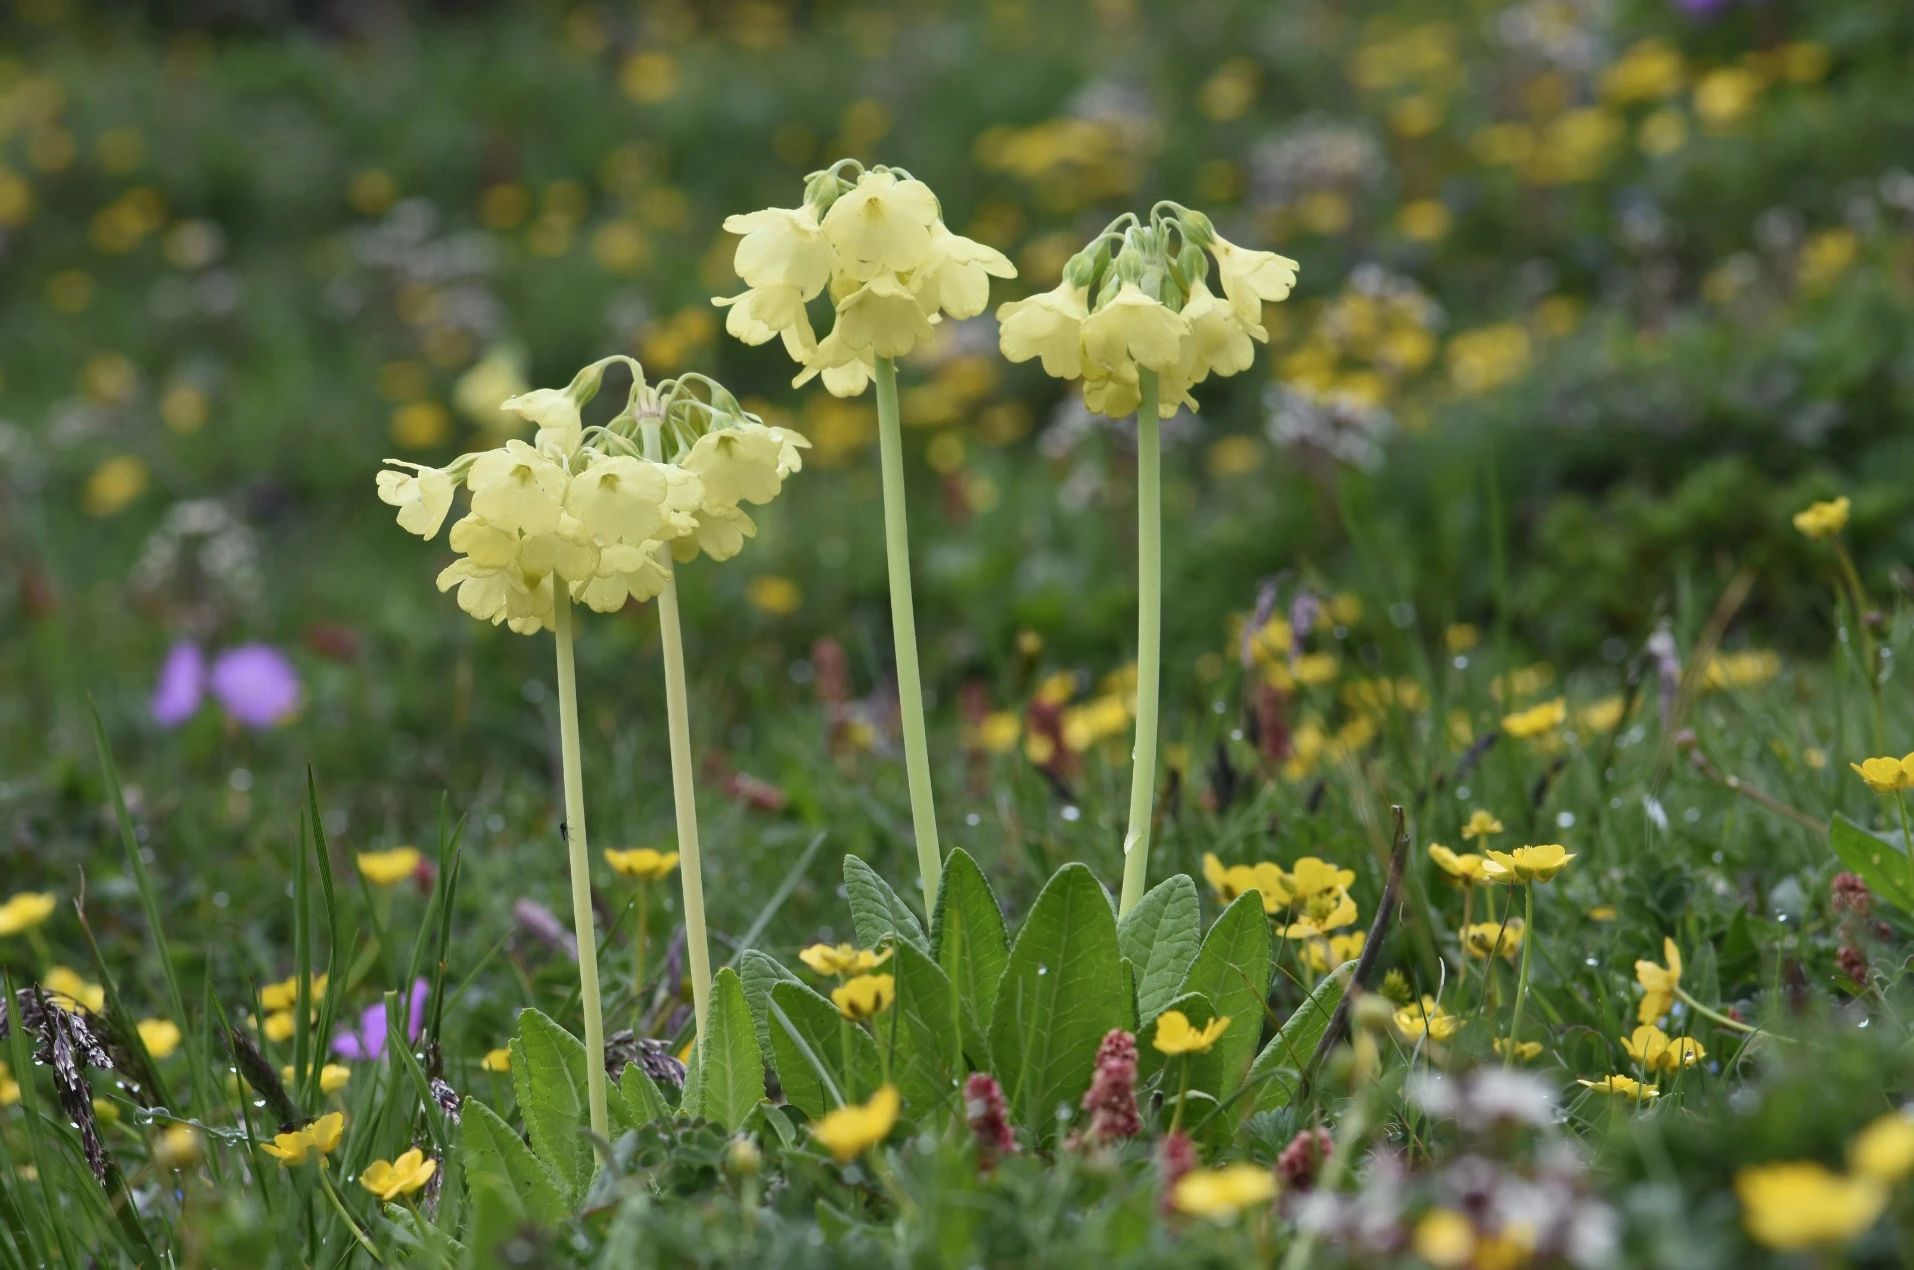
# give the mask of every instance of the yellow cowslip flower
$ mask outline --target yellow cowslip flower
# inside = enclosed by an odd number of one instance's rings
[[[851,944],[826,945],[819,943],[800,950],[799,959],[818,974],[840,977],[868,974],[891,958],[893,950],[888,947],[880,951],[860,949]]]
[[[1752,1239],[1773,1251],[1784,1252],[1839,1249],[1872,1227],[1888,1205],[1889,1189],[1873,1178],[1839,1174],[1818,1163],[1802,1161],[1765,1164],[1741,1169],[1735,1176],[1735,1190],[1741,1204],[1743,1225]]]
[[[324,1094],[331,1094],[345,1087],[351,1079],[352,1071],[348,1066],[329,1063],[322,1066],[319,1075],[319,1089]],[[290,1085],[296,1080],[297,1074],[293,1066],[285,1064],[280,1070],[282,1080]]]
[[[1018,363],[1039,358],[1045,373],[1060,379],[1077,379],[1082,373],[1082,326],[1089,313],[1087,292],[1066,279],[1053,290],[1002,304],[997,310],[1001,351],[1007,360]]]
[[[42,978],[41,985],[55,1004],[68,1011],[98,1013],[105,1007],[105,992],[102,985],[89,982],[72,969],[64,966],[53,966]]]
[[[845,1105],[827,1113],[812,1125],[813,1137],[841,1164],[846,1164],[868,1149],[881,1143],[894,1128],[900,1108],[900,1097],[895,1085],[886,1084],[879,1089],[867,1103]]]
[[[204,1142],[201,1133],[192,1125],[178,1122],[167,1125],[156,1135],[151,1150],[151,1158],[156,1167],[179,1173],[196,1166],[204,1156]]]
[[[289,1011],[296,1004],[298,992],[298,982],[295,976],[279,982],[263,986],[260,991],[260,1004],[266,1011]],[[324,996],[328,983],[328,976],[320,973],[311,979],[308,991],[309,1000],[316,1003]]]
[[[1541,737],[1559,728],[1568,718],[1565,698],[1557,698],[1504,716],[1501,721],[1502,729],[1514,739],[1525,740]]]
[[[382,469],[376,476],[377,493],[381,501],[398,508],[397,521],[402,529],[428,540],[436,536],[452,504],[455,486],[450,472],[398,460],[386,460],[394,468],[412,469],[411,475],[399,470]]]
[[[1671,1038],[1654,1024],[1641,1024],[1629,1036],[1621,1038],[1621,1044],[1630,1059],[1648,1071],[1678,1072],[1697,1063],[1706,1056],[1705,1047],[1691,1037]]]
[[[1452,884],[1463,887],[1486,885],[1490,880],[1485,870],[1485,860],[1481,855],[1474,853],[1457,853],[1445,845],[1432,843],[1427,848],[1430,858],[1443,872]]]
[[[50,892],[22,892],[9,897],[4,903],[0,903],[0,938],[21,934],[42,924],[49,918],[56,906],[56,896]]]
[[[1152,1045],[1160,1052],[1171,1056],[1208,1052],[1227,1029],[1231,1021],[1228,1016],[1213,1018],[1200,1029],[1194,1026],[1185,1014],[1178,1010],[1167,1010],[1158,1017]]]
[[[1314,973],[1321,974],[1360,956],[1366,944],[1366,932],[1358,931],[1323,939],[1306,941],[1303,947],[1305,962]]]
[[[831,998],[842,1016],[853,1021],[867,1019],[888,1009],[895,997],[895,980],[892,974],[861,974],[849,979],[832,991]]]
[[[136,1026],[142,1043],[151,1058],[157,1061],[168,1057],[178,1049],[182,1039],[182,1032],[178,1025],[170,1020],[159,1018],[141,1019]]]
[[[1612,1074],[1596,1081],[1578,1079],[1578,1083],[1594,1092],[1610,1096],[1630,1098],[1638,1103],[1650,1101],[1660,1096],[1657,1085],[1641,1083],[1623,1074]]]
[[[1875,793],[1899,793],[1914,787],[1914,753],[1910,753],[1901,758],[1885,757],[1874,757],[1849,765]]]
[[[1265,913],[1274,915],[1288,905],[1295,898],[1288,879],[1279,866],[1267,861],[1248,865],[1224,866],[1215,853],[1205,853],[1203,861],[1204,878],[1220,901],[1227,904],[1244,894],[1254,891],[1259,893]]]
[[[414,876],[423,857],[417,848],[408,845],[386,850],[356,853],[356,864],[363,877],[376,886],[390,887]]]
[[[1850,1144],[1848,1150],[1849,1164],[1855,1174],[1889,1185],[1898,1184],[1914,1172],[1914,1118],[1902,1110],[1879,1117],[1865,1126]]]
[[[1460,943],[1469,956],[1481,959],[1499,956],[1512,961],[1522,945],[1525,932],[1524,921],[1520,918],[1510,918],[1507,922],[1491,921],[1473,924],[1463,928]]]
[[[741,236],[733,258],[734,271],[750,288],[790,287],[806,301],[822,292],[832,274],[832,251],[825,239],[815,208],[808,204],[798,208],[767,208],[751,213],[729,215],[722,224],[727,232]]]
[[[1125,376],[1139,367],[1169,374],[1183,364],[1192,335],[1188,320],[1145,292],[1134,282],[1123,282],[1113,297],[1103,303],[1082,324],[1083,353],[1087,362],[1109,376]]]
[[[421,1149],[415,1147],[408,1150],[392,1161],[376,1160],[367,1165],[358,1178],[361,1186],[384,1201],[390,1201],[418,1190],[428,1183],[438,1168],[436,1160],[425,1156]]]
[[[1425,1037],[1438,1042],[1449,1040],[1460,1029],[1463,1021],[1443,1008],[1435,997],[1424,994],[1420,999],[1395,1011],[1391,1018],[1398,1032],[1407,1039],[1414,1041]]]
[[[1637,960],[1635,967],[1638,982],[1644,991],[1644,996],[1638,1007],[1638,1022],[1644,1024],[1652,1023],[1669,1012],[1679,990],[1682,967],[1680,950],[1672,938],[1664,937],[1665,966],[1646,960]]]
[[[1489,851],[1484,866],[1485,873],[1492,882],[1507,884],[1548,882],[1563,870],[1576,857],[1559,844],[1541,844],[1518,847],[1513,852]]]
[[[833,254],[832,273],[863,281],[885,273],[908,274],[931,260],[931,227],[941,219],[937,198],[925,183],[882,168],[861,172],[852,188],[836,197],[822,218],[822,234]]]
[[[1351,925],[1358,919],[1359,914],[1357,906],[1346,890],[1339,887],[1329,890],[1319,891],[1301,901],[1294,920],[1284,927],[1283,934],[1287,939],[1312,939],[1325,937],[1332,931]]]
[[[1792,523],[1795,529],[1804,536],[1811,539],[1821,539],[1838,535],[1848,523],[1851,507],[1849,498],[1842,496],[1832,500],[1815,502],[1805,509],[1792,515]]]
[[[1504,824],[1495,816],[1486,810],[1478,808],[1473,810],[1461,830],[1463,840],[1472,841],[1504,832]]]
[[[676,868],[680,858],[677,852],[661,852],[654,848],[643,847],[624,850],[606,849],[602,855],[618,875],[645,882],[658,881],[670,875]]]
[[[276,1134],[272,1142],[260,1144],[260,1149],[277,1159],[283,1167],[294,1167],[302,1164],[315,1154],[321,1161],[339,1145],[345,1116],[340,1112],[331,1112],[318,1118],[300,1129]]]
[[[1288,873],[1290,887],[1297,897],[1304,898],[1327,892],[1343,891],[1353,884],[1356,876],[1354,870],[1338,868],[1316,857],[1300,857]]]
[[[929,260],[911,272],[909,287],[927,311],[940,311],[955,319],[967,319],[982,313],[988,304],[989,278],[1015,278],[1016,270],[1007,257],[996,249],[949,231],[940,218],[930,224],[931,248]]]
[[[1300,267],[1297,261],[1265,250],[1248,249],[1229,241],[1211,230],[1209,243],[1204,244],[1215,259],[1224,293],[1243,323],[1260,326],[1263,304],[1285,300],[1295,285]]]
[[[1493,1043],[1494,1052],[1499,1056],[1508,1057],[1511,1053],[1516,1061],[1527,1062],[1539,1056],[1544,1048],[1540,1042],[1530,1041],[1512,1041],[1507,1037],[1496,1037]]]
[[[1274,1172],[1266,1167],[1246,1162],[1239,1162],[1216,1168],[1195,1168],[1178,1180],[1172,1192],[1172,1203],[1178,1211],[1191,1216],[1212,1219],[1227,1219],[1247,1209],[1268,1205],[1275,1199],[1278,1188]]]
[[[500,1047],[486,1051],[481,1060],[481,1069],[487,1072],[498,1073],[507,1073],[511,1071],[511,1054],[508,1048]]]

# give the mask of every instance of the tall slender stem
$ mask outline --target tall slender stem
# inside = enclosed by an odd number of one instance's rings
[[[1124,869],[1118,913],[1124,915],[1139,901],[1146,887],[1155,789],[1160,668],[1161,589],[1161,453],[1157,379],[1154,372],[1143,368],[1139,373],[1140,406],[1137,413],[1138,477],[1138,635],[1136,720],[1129,819],[1124,845]]]
[[[1505,1055],[1505,1066],[1512,1066],[1520,1041],[1519,1031],[1529,983],[1530,957],[1534,936],[1533,902],[1534,883],[1524,883],[1524,922],[1521,957],[1509,1035]],[[1499,950],[1501,937],[1498,933],[1497,945]]]
[[[901,436],[894,361],[878,357],[875,372],[886,546],[894,646],[909,795],[926,911],[934,907],[941,876],[941,856],[936,825],[912,599]]]
[[[597,957],[597,943],[591,898],[574,657],[571,600],[562,583],[555,581],[554,622],[564,805],[585,1036],[587,1089],[591,1129],[600,1141],[609,1141],[606,1056]]]
[[[683,645],[675,581],[668,547],[659,547],[659,560],[669,574],[657,599],[665,680],[672,781],[685,919],[687,955],[691,973],[694,1010],[699,1044],[706,1034],[711,978],[689,727]]]
[[[1902,833],[1902,849],[1910,870],[1910,881],[1914,881],[1914,829],[1910,829],[1910,822],[1906,796],[1904,792],[1897,790],[1895,796]]]

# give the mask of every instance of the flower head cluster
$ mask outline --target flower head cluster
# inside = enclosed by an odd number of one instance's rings
[[[964,1100],[966,1119],[976,1145],[978,1165],[981,1172],[989,1172],[1000,1157],[1016,1153],[1017,1147],[1002,1089],[994,1077],[984,1072],[974,1072],[967,1078],[964,1089]]]
[[[1212,853],[1205,853],[1203,864],[1205,879],[1220,899],[1227,903],[1246,893],[1258,892],[1265,913],[1274,916],[1287,911],[1291,919],[1280,928],[1289,939],[1323,939],[1331,932],[1353,924],[1360,914],[1347,888],[1355,881],[1355,873],[1312,856],[1300,857],[1288,871],[1268,860],[1247,865],[1226,866]]]
[[[473,616],[527,635],[553,626],[559,593],[604,613],[659,594],[670,575],[671,561],[733,558],[757,529],[743,505],[767,503],[777,496],[786,477],[801,469],[806,440],[788,429],[767,426],[717,383],[697,374],[648,386],[636,361],[614,356],[582,369],[566,389],[538,389],[507,400],[504,407],[538,428],[533,442],[514,438],[493,449],[462,456],[443,469],[395,461],[377,477],[380,498],[396,508],[399,526],[430,540],[444,523],[460,485],[469,491],[469,512],[452,524],[448,540],[460,556],[438,576],[441,591],[457,590],[460,607]],[[614,361],[629,363],[634,378],[627,406],[605,425],[584,426],[580,409],[596,396],[605,368]]]
[[[903,170],[845,160],[808,176],[801,207],[770,208],[726,218],[723,228],[740,236],[733,267],[748,289],[713,301],[726,309],[726,331],[748,345],[779,339],[792,359],[803,366],[796,384],[821,375],[826,389],[840,398],[860,395],[874,377],[877,360],[901,358],[930,338],[933,326],[945,316],[962,319],[979,315],[988,303],[989,279],[1015,277],[1015,268],[1000,251],[948,230],[932,189]],[[832,327],[820,340],[807,307],[823,295],[835,313]]]
[[[1098,1048],[1091,1085],[1084,1095],[1081,1107],[1090,1117],[1080,1140],[1093,1145],[1107,1145],[1136,1136],[1142,1128],[1136,1097],[1138,1054],[1134,1035],[1122,1029],[1112,1029],[1103,1039]]]
[[[1166,418],[1182,407],[1197,408],[1190,390],[1210,377],[1239,374],[1253,363],[1255,343],[1269,340],[1262,319],[1263,304],[1287,298],[1296,280],[1297,262],[1273,253],[1244,248],[1222,237],[1205,214],[1166,201],[1153,208],[1147,225],[1130,213],[1116,220],[1064,266],[1062,282],[1053,290],[999,306],[1001,351],[1012,362],[1040,359],[1046,373],[1061,379],[1081,379],[1085,404],[1092,412],[1115,418],[1131,414],[1141,406],[1143,373],[1155,375],[1157,412]],[[1209,280],[1212,259],[1223,295],[1213,293]]]

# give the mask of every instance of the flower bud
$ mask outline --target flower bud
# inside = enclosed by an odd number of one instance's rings
[[[725,1171],[733,1177],[742,1178],[756,1177],[762,1166],[762,1152],[753,1138],[742,1135],[731,1142],[725,1158]]]

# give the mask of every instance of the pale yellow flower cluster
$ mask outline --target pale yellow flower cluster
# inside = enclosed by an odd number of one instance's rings
[[[1142,400],[1142,371],[1156,375],[1158,414],[1163,417],[1197,405],[1189,390],[1211,377],[1238,374],[1253,363],[1255,343],[1269,341],[1262,319],[1263,304],[1287,298],[1296,280],[1298,263],[1275,253],[1244,248],[1217,234],[1207,215],[1170,204],[1159,204],[1147,226],[1130,217],[1120,219],[1065,265],[1062,282],[1053,290],[1000,306],[998,313],[1002,354],[1015,363],[1039,358],[1046,373],[1061,379],[1081,379],[1085,405],[1095,413],[1121,418],[1138,410]],[[1212,258],[1223,295],[1215,295],[1207,282]]]
[[[757,527],[742,505],[767,503],[777,496],[786,477],[801,469],[806,439],[789,429],[766,426],[720,387],[696,375],[650,387],[634,361],[632,393],[624,411],[608,424],[585,428],[579,411],[595,395],[605,367],[614,357],[585,368],[567,389],[540,389],[511,398],[503,407],[538,427],[532,443],[517,438],[435,469],[388,459],[394,469],[378,473],[379,496],[396,509],[399,526],[428,540],[438,534],[461,484],[469,493],[469,512],[452,524],[448,540],[460,557],[438,575],[440,591],[456,590],[459,606],[473,616],[527,635],[553,626],[556,589],[601,613],[656,596],[669,578],[671,560],[733,558]]]
[[[930,338],[933,326],[944,317],[976,317],[988,304],[989,279],[1015,277],[1015,268],[1000,251],[949,230],[931,188],[902,170],[880,166],[865,170],[848,160],[809,177],[804,204],[795,208],[770,208],[726,218],[724,229],[740,236],[733,267],[748,288],[739,295],[713,298],[726,311],[726,330],[750,346],[779,339],[793,360],[803,365],[797,385],[819,375],[832,395],[859,396],[874,377],[878,358],[901,358]],[[834,310],[834,325],[820,340],[807,306],[823,294]]]

